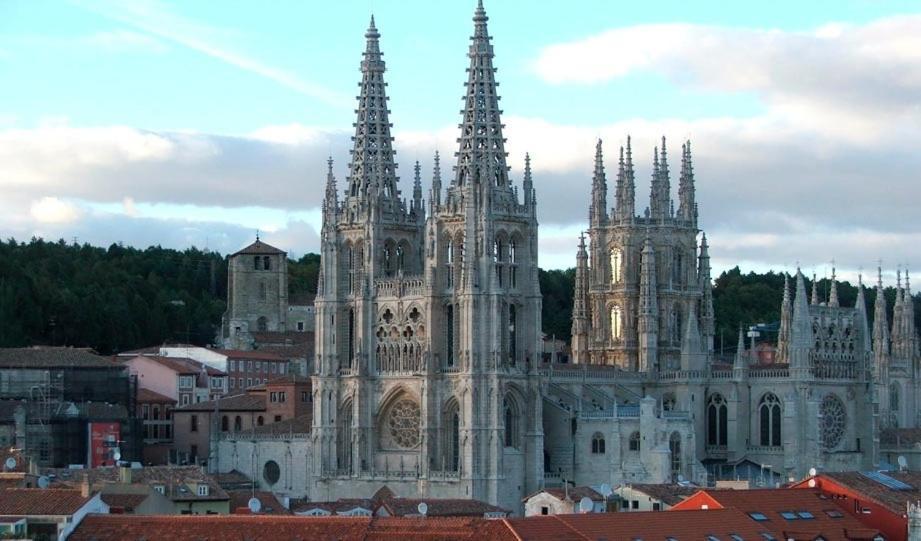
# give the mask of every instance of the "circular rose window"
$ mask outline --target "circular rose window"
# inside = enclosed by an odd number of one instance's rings
[[[402,399],[394,405],[391,409],[388,421],[388,425],[392,440],[397,445],[402,448],[412,448],[417,446],[420,442],[420,410],[418,405],[410,399]]]
[[[270,485],[274,485],[279,481],[280,477],[280,466],[274,461],[270,460],[264,464],[263,473],[263,477],[266,482]]]
[[[834,449],[840,444],[844,436],[846,428],[846,413],[845,406],[836,395],[829,393],[823,399],[820,408],[822,419],[821,433],[824,446],[828,449]]]

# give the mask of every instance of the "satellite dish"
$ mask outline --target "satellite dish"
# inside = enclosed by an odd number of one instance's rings
[[[248,501],[247,505],[251,513],[255,514],[260,512],[262,505],[260,500],[255,497],[251,497]]]
[[[423,516],[423,517],[427,515],[428,509],[428,504],[424,502],[420,502],[417,507],[419,514]]]
[[[46,488],[50,485],[50,481],[48,477],[46,476],[40,476],[37,481],[37,484],[40,489],[44,489]]]
[[[17,462],[15,458],[11,456],[7,458],[5,462],[5,466],[7,470],[12,470],[17,467]]]
[[[114,461],[119,461],[121,458],[121,453],[120,451],[117,447],[113,452],[112,457]]]
[[[591,512],[594,506],[593,502],[590,497],[585,496],[580,500],[579,505],[579,511],[583,513],[587,513]]]
[[[902,455],[899,455],[897,459],[897,460],[900,470],[906,470],[908,467],[908,465],[906,457]]]
[[[600,489],[600,493],[605,497],[609,497],[611,496],[613,492],[611,487],[608,483],[604,483],[599,487]]]
[[[813,477],[817,475],[817,471],[815,467],[813,467],[808,470],[809,476]]]
[[[677,480],[679,484],[681,483],[685,483],[686,481],[685,477],[681,474],[678,474],[677,476]]]

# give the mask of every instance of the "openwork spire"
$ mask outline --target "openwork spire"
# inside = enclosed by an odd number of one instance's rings
[[[662,140],[661,153],[656,149],[654,156],[654,169],[651,183],[650,202],[650,211],[652,219],[661,220],[670,217],[671,213],[670,186],[669,173],[667,161],[666,139],[663,135]]]
[[[334,210],[336,206],[338,194],[337,193],[337,186],[335,177],[333,173],[333,160],[330,156],[327,161],[328,166],[326,187],[325,191],[324,210]]]
[[[531,167],[531,161],[529,153],[525,153],[525,161],[523,182],[524,200],[526,206],[532,206],[535,202],[535,194],[533,186]]]
[[[691,222],[696,222],[696,207],[693,165],[691,155],[691,143],[689,139],[682,147],[682,164],[680,176],[678,193],[679,197],[679,207],[678,214],[681,219]]]
[[[385,214],[395,212],[399,205],[399,193],[397,186],[396,167],[392,145],[393,139],[390,134],[391,125],[388,118],[386,87],[384,80],[385,65],[379,45],[380,36],[372,17],[370,25],[365,34],[366,46],[360,68],[362,75],[358,99],[357,120],[353,125],[355,130],[350,168],[348,197],[362,201],[380,200]]]
[[[466,86],[465,107],[461,112],[463,116],[457,157],[455,185],[464,186],[469,183],[486,185],[511,190],[504,146],[505,140],[502,135],[501,111],[498,105],[499,99],[493,64],[494,53],[487,27],[488,18],[480,1],[473,18],[475,28],[468,54],[470,61]]]
[[[434,156],[433,176],[430,199],[432,205],[436,208],[441,206],[441,179],[440,156],[439,152],[436,149]]]
[[[810,305],[819,305],[818,284],[816,273],[813,273],[812,280],[812,285]]]
[[[830,292],[828,302],[828,306],[833,307],[839,307],[839,302],[837,286],[836,279],[836,270],[833,265],[831,279]]]
[[[590,209],[590,223],[596,226],[605,223],[607,219],[606,209],[607,205],[607,184],[603,161],[602,142],[600,138],[596,144],[594,162],[594,166],[592,184],[592,201]]]
[[[792,321],[792,301],[789,281],[789,277],[785,272],[784,277],[784,290],[781,311],[781,315],[780,326],[778,336],[778,356],[780,362],[788,362],[789,354],[790,337]]]
[[[628,134],[624,160],[624,183],[622,200],[620,210],[620,218],[623,220],[632,220],[635,215],[635,182],[632,155],[631,138]]]
[[[413,203],[412,207],[415,212],[421,212],[423,207],[422,196],[421,171],[421,166],[418,160],[414,163]]]

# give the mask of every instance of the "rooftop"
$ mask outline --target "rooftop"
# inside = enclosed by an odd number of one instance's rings
[[[884,472],[885,477],[896,480],[888,486],[872,478],[861,472],[824,472],[817,477],[817,487],[820,488],[824,477],[838,484],[856,491],[884,506],[895,514],[904,514],[908,502],[914,504],[921,500],[921,472],[912,471],[896,472]]]
[[[203,472],[200,466],[150,466],[131,470],[131,483],[146,484],[152,487],[160,486],[164,487],[164,495],[174,501],[228,500],[229,496],[220,486],[215,479]],[[121,482],[120,469],[115,467],[70,470],[65,468],[51,469],[44,472],[48,476],[54,475],[54,483],[65,486],[78,486],[86,477],[94,488]],[[196,487],[201,484],[207,484],[209,488],[207,496],[199,496]]]
[[[257,394],[244,393],[235,395],[222,397],[216,400],[210,400],[178,407],[173,412],[194,411],[201,411],[214,412],[215,410],[222,411],[266,411],[265,395]]]
[[[289,515],[293,514],[289,510],[285,508],[272,492],[266,491],[255,491],[255,495],[252,490],[241,489],[239,490],[229,490],[228,493],[230,497],[230,509],[231,513],[238,513],[239,510],[245,510],[244,514],[249,513],[248,502],[252,497],[256,497],[261,503],[261,509],[258,515]]]
[[[265,243],[258,239],[256,241],[233,254],[230,256],[232,257],[240,255],[285,255],[286,252]]]
[[[547,488],[534,492],[522,500],[525,501],[537,495],[544,493],[551,495],[560,500],[564,500],[568,496],[569,500],[575,502],[580,501],[584,496],[596,501],[604,500],[604,496],[590,487],[584,486],[582,487],[572,487],[567,490],[563,488]]]
[[[223,371],[216,369],[193,359],[184,357],[172,357],[157,355],[143,355],[144,358],[163,366],[174,371],[179,374],[189,374],[198,375],[203,371],[209,375],[218,376],[227,375]]]
[[[72,515],[90,500],[92,496],[83,496],[80,490],[60,489],[15,488],[0,490],[0,515],[34,516],[39,515],[52,515],[61,516]]]
[[[287,358],[274,353],[257,350],[241,350],[215,349],[214,351],[225,356],[229,359],[258,360],[269,360],[282,361],[287,360]]]
[[[0,348],[0,368],[26,368],[49,369],[55,368],[72,369],[112,369],[119,370],[123,367],[111,359],[97,355],[90,349],[63,347],[34,346],[27,348]]]
[[[670,506],[675,505],[700,490],[699,487],[674,484],[644,484],[638,483],[626,485],[635,490],[641,492]]]
[[[137,392],[137,403],[152,403],[175,404],[176,400],[146,388],[139,388]]]

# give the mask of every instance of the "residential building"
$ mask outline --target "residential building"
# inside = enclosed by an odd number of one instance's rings
[[[602,494],[590,487],[582,486],[580,487],[546,488],[528,496],[524,500],[524,516],[530,516],[569,514],[587,512],[607,512],[608,499]],[[591,509],[587,511],[580,507],[581,503],[585,497],[592,503]]]
[[[230,508],[232,514],[282,515],[290,515],[292,514],[278,498],[272,492],[260,490],[244,489],[239,489],[235,490],[226,490],[230,498]],[[256,498],[259,502],[259,511],[253,514],[249,507],[249,503],[252,498]]]
[[[208,462],[211,451],[212,438],[217,436],[218,432],[241,432],[248,431],[272,421],[266,417],[266,402],[264,393],[242,393],[213,400],[179,407],[173,413],[173,444],[171,462],[182,464],[195,464]]]
[[[160,355],[139,355],[123,360],[129,372],[137,378],[139,387],[170,398],[179,406],[202,402],[227,394],[229,386],[228,377],[224,371],[191,358]]]
[[[106,514],[110,510],[98,493],[91,494],[87,486],[77,490],[26,488],[0,489],[0,534],[7,533],[18,534],[25,530],[25,537],[32,539],[41,538],[53,540],[65,540],[88,514]]]
[[[172,412],[178,402],[174,399],[146,388],[140,387],[137,393],[137,405],[136,412],[143,424],[143,445],[141,457],[144,464],[151,465],[168,463],[169,457],[169,451],[172,445]]]
[[[103,484],[99,491],[102,501],[109,506],[109,513],[116,514],[157,515],[174,514],[176,510],[174,504],[165,494],[160,492],[151,485],[142,483],[119,483]]]
[[[671,484],[626,484],[614,488],[615,497],[620,500],[619,504],[622,511],[663,511],[671,509],[672,507],[698,491],[699,487],[687,485]]]

